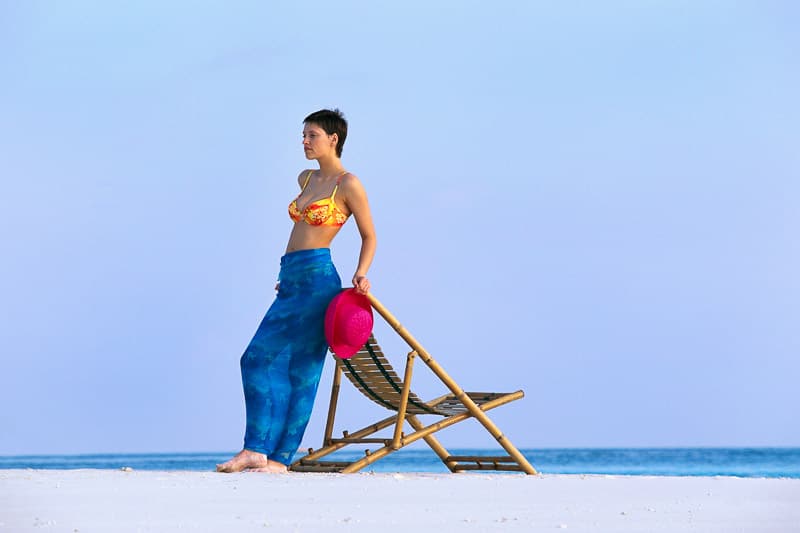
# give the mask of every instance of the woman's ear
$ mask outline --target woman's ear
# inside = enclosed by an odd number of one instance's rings
[[[338,144],[338,135],[339,134],[335,133],[331,135],[332,145],[334,147],[336,147]]]

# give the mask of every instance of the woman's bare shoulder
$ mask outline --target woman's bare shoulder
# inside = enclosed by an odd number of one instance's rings
[[[297,179],[298,185],[302,188],[303,185],[307,177],[314,170],[310,169],[304,169],[298,174]]]
[[[350,172],[348,172],[342,176],[340,183],[340,187],[346,190],[356,188],[362,188],[363,190],[363,185],[360,179],[354,174]]]

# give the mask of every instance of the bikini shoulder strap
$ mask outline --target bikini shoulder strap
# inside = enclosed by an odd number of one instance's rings
[[[313,172],[313,170],[309,170],[306,176],[306,179],[302,187],[301,192],[304,191],[310,179],[310,177]]]
[[[347,173],[347,171],[345,171],[340,174],[338,178],[335,186],[332,193],[331,198],[334,198],[339,186],[342,179]]]

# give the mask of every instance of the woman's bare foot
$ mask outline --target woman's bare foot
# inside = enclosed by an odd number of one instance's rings
[[[248,472],[257,472],[280,473],[288,473],[288,467],[281,463],[272,460],[268,460],[267,466],[257,467],[252,467],[245,470]]]
[[[270,462],[265,454],[260,453],[244,449],[228,461],[222,464],[217,464],[215,469],[219,472],[224,472],[228,473],[237,472],[252,468],[264,468],[269,466]]]

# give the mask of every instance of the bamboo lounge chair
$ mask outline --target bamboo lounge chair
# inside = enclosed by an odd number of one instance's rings
[[[290,466],[291,471],[353,473],[419,439],[424,439],[450,471],[485,470],[519,471],[536,475],[536,470],[490,419],[484,412],[523,397],[523,390],[509,393],[464,392],[459,386],[381,303],[372,295],[368,294],[371,305],[403,339],[413,349],[408,355],[403,380],[395,373],[373,336],[351,359],[337,359],[323,444],[319,450],[308,449],[308,453]],[[333,438],[332,434],[342,373],[349,378],[358,390],[373,401],[396,413],[352,433],[344,430],[342,438]],[[440,430],[470,418],[476,418],[507,452],[509,456],[452,456],[433,435]],[[426,403],[410,390],[414,360],[418,355],[451,392]],[[355,461],[324,461],[320,459],[350,444],[375,444],[383,446],[374,451],[366,450],[364,457]],[[435,415],[442,417],[439,421],[426,426],[419,420],[418,415]],[[392,438],[375,438],[373,434],[393,426]],[[410,425],[414,432],[404,433],[404,421]]]

